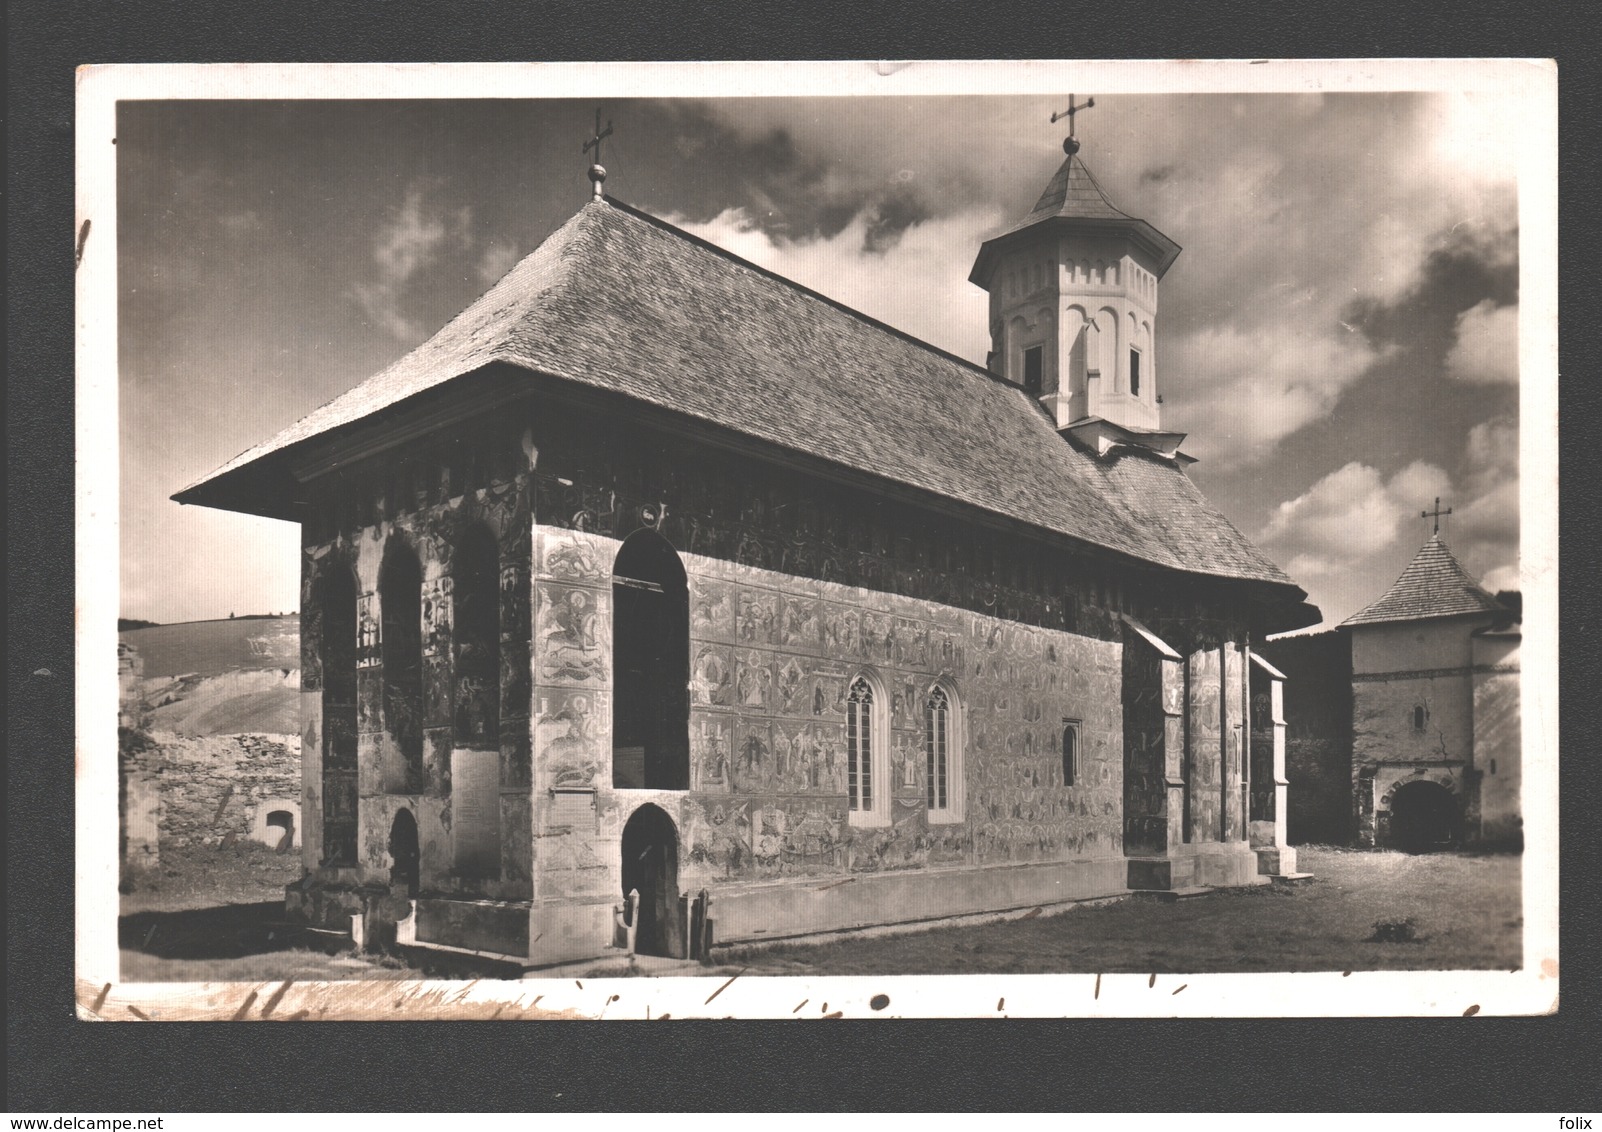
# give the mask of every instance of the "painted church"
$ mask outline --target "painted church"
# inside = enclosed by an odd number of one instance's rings
[[[408,355],[174,497],[179,501],[296,522],[302,530],[303,877],[288,892],[290,910],[317,925],[499,957],[530,968],[621,953],[703,956],[713,946],[1057,904],[1136,891],[1247,885],[1295,870],[1284,840],[1285,783],[1277,672],[1252,652],[1266,635],[1317,622],[1304,592],[1205,499],[1188,476],[1182,434],[1164,428],[1156,339],[1160,285],[1181,247],[1112,204],[1069,140],[1066,158],[1027,216],[980,246],[969,279],[989,294],[990,355],[981,368],[608,197],[592,165],[593,198],[476,302]]]

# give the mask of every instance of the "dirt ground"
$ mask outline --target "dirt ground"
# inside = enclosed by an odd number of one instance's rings
[[[1520,856],[1510,855],[1376,853],[1302,846],[1299,865],[1316,877],[1303,883],[1219,891],[1171,903],[1136,897],[1009,921],[720,951],[715,969],[769,975],[850,975],[996,973],[1171,973],[1409,969],[1513,969],[1521,960]],[[509,974],[412,967],[402,957],[328,953],[333,941],[310,940],[285,920],[283,886],[299,876],[300,860],[252,843],[169,854],[161,869],[128,879],[119,924],[123,980],[154,982],[389,979]],[[714,973],[688,964],[672,974]]]
[[[124,871],[118,928],[122,982],[263,981],[290,978],[305,981],[416,977],[400,961],[334,954],[309,945],[305,934],[287,921],[283,906],[285,886],[301,876],[299,852],[279,853],[256,842],[239,842],[226,847],[169,848],[156,868]]]
[[[1222,890],[1168,904],[1140,897],[1073,909],[1061,914],[995,923],[938,928],[922,932],[730,951],[723,959],[748,966],[748,974],[843,975],[994,973],[1172,973],[1288,971],[1512,969],[1521,965],[1520,856],[1453,854],[1418,855],[1302,846],[1298,866],[1315,878],[1298,884]],[[1404,941],[1370,941],[1376,934],[1412,937]]]

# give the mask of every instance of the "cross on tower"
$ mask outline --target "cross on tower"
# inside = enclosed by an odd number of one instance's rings
[[[1075,116],[1079,113],[1094,107],[1095,103],[1093,96],[1082,104],[1076,105],[1071,93],[1069,106],[1065,111],[1052,113],[1051,122],[1055,123],[1063,118],[1067,118],[1070,125],[1070,139],[1075,137]]]
[[[1443,512],[1440,507],[1440,497],[1436,497],[1433,511],[1421,511],[1421,518],[1433,518],[1434,522],[1434,534],[1439,535],[1440,525],[1439,521],[1441,517],[1452,514],[1452,508],[1448,507]]]
[[[593,137],[583,144],[582,151],[588,154],[593,148],[594,157],[589,170],[589,176],[592,182],[594,199],[598,200],[602,198],[602,184],[606,177],[606,171],[601,162],[601,145],[604,139],[613,133],[612,121],[608,120],[606,127],[601,129],[601,113],[598,107],[595,116],[595,131]]]

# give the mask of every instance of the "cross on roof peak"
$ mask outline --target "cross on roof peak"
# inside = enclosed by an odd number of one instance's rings
[[[1433,510],[1421,511],[1421,518],[1433,518],[1434,522],[1433,535],[1439,535],[1440,529],[1440,517],[1452,514],[1452,508],[1448,507],[1443,511],[1440,506],[1441,498],[1436,496]]]
[[[1079,148],[1075,135],[1076,124],[1075,119],[1076,115],[1095,106],[1094,97],[1090,97],[1082,104],[1075,104],[1075,96],[1071,94],[1068,108],[1060,112],[1054,112],[1051,117],[1051,122],[1055,123],[1061,119],[1066,118],[1069,123],[1069,137],[1065,139],[1063,145],[1064,151],[1071,156],[1077,152]]]

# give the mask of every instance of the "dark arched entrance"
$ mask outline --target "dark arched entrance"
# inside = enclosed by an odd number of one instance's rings
[[[418,895],[420,880],[420,856],[418,831],[415,819],[409,810],[403,809],[397,813],[391,828],[388,848],[392,861],[390,883],[392,887],[405,886],[407,899],[415,899]]]
[[[675,824],[661,808],[647,804],[636,811],[625,826],[622,838],[622,886],[625,899],[631,890],[639,893],[635,950],[639,954],[684,957],[683,928],[680,915],[677,870],[678,841]]]
[[[289,810],[273,810],[267,815],[266,824],[269,828],[281,831],[273,842],[278,853],[286,852],[293,847],[295,839],[295,815]]]
[[[1459,815],[1456,801],[1449,791],[1435,782],[1415,781],[1399,786],[1392,797],[1390,817],[1390,842],[1392,847],[1411,853],[1432,852],[1452,847],[1459,839]]]
[[[613,786],[683,791],[689,787],[689,618],[687,580],[681,560],[671,544],[654,530],[642,529],[625,540],[615,561],[613,584]]]

